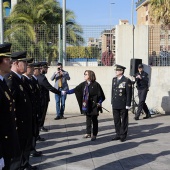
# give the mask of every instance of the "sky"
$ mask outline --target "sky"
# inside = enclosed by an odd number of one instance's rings
[[[132,23],[132,6],[134,7],[133,14],[133,22],[135,25],[136,21],[136,12],[135,8],[136,4],[134,3],[138,0],[66,0],[66,9],[73,10],[76,17],[75,20],[78,24],[83,25],[118,25],[120,19],[124,19],[129,20],[129,23]],[[58,0],[61,4],[62,7],[62,0]]]

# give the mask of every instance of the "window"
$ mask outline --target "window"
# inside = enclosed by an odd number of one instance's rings
[[[148,15],[146,15],[146,21],[148,21]]]
[[[160,40],[161,40],[165,39],[165,35],[160,35]]]
[[[144,6],[146,7],[146,11],[148,11],[148,5]]]

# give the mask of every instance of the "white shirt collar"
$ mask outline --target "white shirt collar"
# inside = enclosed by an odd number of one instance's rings
[[[31,75],[36,79],[37,81],[37,77],[35,75]]]
[[[12,72],[14,72],[21,80],[21,75],[16,72],[12,70]]]
[[[122,74],[122,76],[118,78],[117,76],[118,81],[119,79],[120,81],[123,76]]]
[[[30,79],[27,75],[23,74],[23,76],[24,76],[29,79]]]

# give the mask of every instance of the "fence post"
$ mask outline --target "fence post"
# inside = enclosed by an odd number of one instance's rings
[[[0,0],[0,43],[2,44],[4,42],[3,29],[3,0]]]
[[[63,37],[62,39],[62,27],[59,23],[58,26],[58,46],[59,58],[58,62],[63,63],[63,54],[62,41]]]

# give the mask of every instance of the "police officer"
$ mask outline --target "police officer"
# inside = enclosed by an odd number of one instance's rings
[[[120,65],[116,65],[116,77],[113,78],[112,83],[112,93],[111,100],[113,112],[116,135],[112,140],[119,140],[123,143],[126,139],[128,130],[128,109],[130,109],[132,96],[132,85],[131,80],[124,76],[124,70],[126,69],[125,67]]]
[[[36,102],[36,108],[37,116],[38,126],[38,130],[36,136],[36,140],[41,141],[45,141],[45,138],[42,138],[39,134],[40,131],[39,130],[40,125],[41,121],[42,114],[41,109],[41,99],[40,86],[38,82],[37,76],[40,75],[40,71],[41,63],[33,63],[34,68],[33,75],[31,77],[32,82],[34,90],[34,94]]]
[[[22,79],[24,83],[28,94],[31,100],[32,108],[32,118],[33,116],[32,122],[33,120],[32,127],[32,133],[33,137],[32,140],[32,144],[30,156],[36,157],[40,157],[42,154],[42,152],[40,151],[36,151],[35,146],[36,148],[36,141],[37,135],[39,131],[38,122],[38,115],[36,107],[37,107],[36,95],[35,94],[35,89],[31,78],[33,74],[34,68],[33,62],[33,58],[32,58],[27,61],[27,68],[26,72],[22,75]]]
[[[138,93],[139,100],[138,109],[134,119],[136,120],[140,120],[139,119],[142,109],[146,113],[146,117],[145,115],[144,119],[150,118],[151,116],[148,108],[145,102],[148,91],[148,81],[149,83],[148,74],[143,70],[143,66],[144,65],[140,64],[138,66],[138,73],[136,73],[135,77]]]
[[[4,78],[5,74],[9,73],[10,71],[11,65],[10,58],[11,56],[10,51],[11,45],[10,43],[6,43],[4,44],[0,44],[0,169],[7,170],[11,169],[10,168],[11,164],[13,158],[19,156],[20,154],[19,142],[17,129],[16,125],[15,106],[15,100],[14,100],[10,91],[6,83]]]
[[[18,52],[12,53],[12,63],[11,72],[5,76],[5,79],[9,88],[10,89],[16,104],[16,121],[18,129],[19,143],[20,143],[21,153],[20,157],[15,159],[13,165],[12,165],[14,169],[23,169],[28,170],[37,169],[37,167],[32,167],[29,163],[30,147],[31,149],[32,143],[32,108],[31,101],[27,92],[25,88],[25,86],[21,78],[23,73],[26,71],[27,66],[26,51],[22,52]]]
[[[48,66],[47,62],[41,62],[41,75],[40,73],[37,77],[39,85],[40,85],[41,97],[42,100],[41,101],[42,114],[41,118],[40,129],[41,131],[45,131],[45,132],[49,130],[44,127],[44,125],[45,119],[48,106],[48,104],[50,100],[49,91],[50,91],[56,94],[60,94],[61,92],[52,86],[48,81],[45,75],[46,74],[48,70]]]

